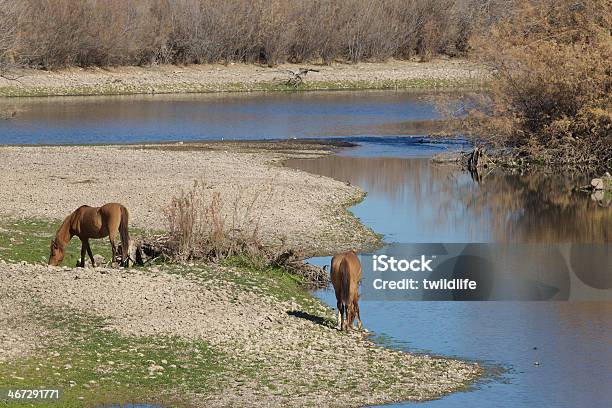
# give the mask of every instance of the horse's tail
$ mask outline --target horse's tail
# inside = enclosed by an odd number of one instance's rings
[[[344,307],[348,307],[350,295],[350,281],[349,264],[346,259],[343,259],[340,264],[341,284],[341,301]]]
[[[120,234],[121,238],[122,256],[122,263],[126,266],[128,265],[129,247],[129,236],[128,225],[129,217],[128,210],[123,206],[121,206],[121,217],[119,229]]]

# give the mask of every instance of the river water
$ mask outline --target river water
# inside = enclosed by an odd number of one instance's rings
[[[531,243],[563,243],[568,250],[572,242],[601,243],[611,241],[612,207],[603,207],[582,193],[571,193],[572,186],[588,183],[585,175],[515,175],[491,173],[478,183],[469,174],[453,166],[432,164],[429,158],[432,153],[460,149],[462,144],[423,144],[419,139],[395,137],[376,138],[358,137],[359,147],[346,150],[334,157],[291,160],[287,165],[313,173],[331,177],[362,187],[368,194],[363,202],[351,208],[352,212],[375,231],[384,235],[385,242],[420,243],[526,242]],[[431,402],[398,404],[393,406],[456,407],[461,406],[494,407],[612,407],[612,302],[523,302],[363,301],[360,307],[365,326],[376,333],[384,343],[401,349],[478,361],[488,369],[489,375],[466,392],[459,392]],[[571,277],[571,286],[584,286],[588,294],[596,298],[610,286],[612,265],[608,263],[603,281],[589,287],[583,281],[590,282],[581,270]],[[316,294],[331,306],[335,306],[335,296],[331,290],[321,290]],[[311,259],[314,264],[329,264],[329,257]],[[571,249],[563,257],[563,264],[571,264]]]
[[[350,210],[389,243],[559,242],[612,242],[612,209],[584,194],[571,191],[573,186],[586,184],[589,178],[581,174],[526,175],[490,173],[477,182],[467,173],[448,165],[433,165],[429,159],[432,155],[467,148],[462,141],[432,141],[422,137],[432,130],[431,120],[438,117],[430,95],[388,91],[372,92],[275,93],[214,96],[203,95],[54,98],[0,100],[0,112],[16,113],[12,119],[0,120],[0,144],[74,144],[237,139],[279,139],[307,137],[338,137],[357,142],[359,147],[342,150],[337,156],[310,160],[291,160],[288,166],[350,182],[369,192],[365,200]],[[398,406],[451,407],[462,406],[495,407],[608,407],[612,405],[612,302],[401,302],[363,301],[361,308],[365,325],[383,344],[407,350],[479,361],[488,368],[489,376],[468,390],[425,403],[405,403]],[[593,285],[582,285],[596,295],[610,284],[607,274]],[[335,300],[328,289],[316,294],[333,307]],[[571,284],[590,281],[578,273]],[[571,247],[562,259],[571,264]],[[321,264],[330,262],[325,258],[312,260]]]
[[[414,126],[415,122],[435,117],[435,109],[425,94],[371,91],[367,92],[268,93],[212,95],[178,95],[40,98],[0,99],[0,113],[7,112],[9,117],[14,114],[14,118],[0,121],[0,144],[67,144],[122,143],[205,140],[279,139],[347,135],[377,132],[383,134]]]

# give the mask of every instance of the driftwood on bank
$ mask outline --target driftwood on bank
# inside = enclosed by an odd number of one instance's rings
[[[296,88],[304,82],[304,77],[310,72],[320,72],[316,69],[306,68],[300,68],[298,71],[286,70],[289,75],[289,79],[287,80],[286,85],[296,87]]]
[[[140,239],[131,239],[129,244],[128,255],[128,266],[143,266],[157,259],[167,260],[172,258],[169,245],[168,246],[169,238],[163,235],[158,235]],[[117,252],[117,259],[112,261],[119,263],[122,250],[122,246],[119,244]]]
[[[484,149],[480,147],[475,147],[472,151],[461,154],[458,161],[464,168],[468,170],[473,180],[479,183],[486,177],[485,170],[491,171],[494,166],[493,160],[489,157]]]
[[[601,177],[592,179],[591,184],[592,189],[595,190],[612,190],[612,175],[609,175],[611,174],[607,172]]]
[[[269,265],[273,267],[278,267],[287,270],[292,273],[301,276],[305,281],[307,285],[317,287],[326,287],[329,283],[329,275],[325,267],[323,268],[305,262],[303,256],[298,255],[292,250],[286,250],[281,252],[280,252],[270,261]]]
[[[492,161],[489,158],[484,150],[479,147],[475,147],[473,151],[467,154],[467,169],[471,172],[478,172],[480,169],[487,168],[491,165]]]
[[[265,266],[270,267],[282,268],[293,274],[301,277],[306,285],[310,287],[324,287],[328,285],[329,281],[329,275],[326,269],[305,262],[304,257],[293,250],[289,249],[278,250],[262,249],[258,256],[264,257]],[[171,260],[175,259],[173,247],[170,237],[165,235],[155,235],[139,240],[133,240],[130,242],[129,255],[129,262],[130,266],[138,265],[143,266],[155,260]]]

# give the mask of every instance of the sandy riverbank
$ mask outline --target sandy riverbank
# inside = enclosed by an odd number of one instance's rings
[[[162,266],[139,271],[98,269],[74,270],[50,269],[43,266],[7,264],[0,262],[0,309],[10,312],[0,314],[0,385],[24,388],[45,380],[45,385],[66,387],[64,406],[90,406],[98,401],[117,402],[136,399],[165,404],[179,403],[183,406],[325,406],[342,407],[367,405],[403,400],[421,400],[435,398],[464,387],[480,375],[482,370],[475,364],[395,351],[377,346],[361,333],[344,334],[336,329],[332,311],[307,294],[288,290],[271,277],[243,269],[209,265]]]
[[[307,254],[333,253],[341,249],[358,248],[376,243],[378,238],[347,211],[346,207],[362,198],[364,192],[356,187],[334,180],[283,167],[281,162],[290,157],[314,157],[330,153],[330,145],[315,142],[239,143],[209,143],[176,145],[96,146],[24,147],[8,146],[0,147],[0,186],[0,216],[7,218],[32,218],[61,220],[79,206],[84,204],[99,206],[107,202],[122,202],[130,211],[130,225],[145,230],[163,230],[165,226],[164,212],[173,197],[192,187],[195,181],[203,181],[210,187],[205,190],[210,200],[216,191],[221,195],[224,215],[232,218],[235,204],[242,208],[247,207],[254,200],[249,213],[259,219],[261,234],[268,243],[276,244],[283,240],[289,247],[302,249]]]
[[[104,95],[125,94],[178,93],[253,91],[264,90],[288,90],[296,88],[284,85],[289,77],[287,70],[297,71],[301,66],[285,64],[275,67],[269,67],[250,64],[231,64],[227,65],[207,65],[93,68],[87,69],[75,68],[53,71],[31,70],[17,70],[9,75],[17,80],[0,78],[0,96]],[[320,71],[308,73],[299,89],[317,90],[346,89],[446,88],[461,88],[479,86],[487,76],[486,69],[475,63],[458,59],[439,59],[428,62],[404,61],[392,61],[381,63],[337,64],[321,66],[310,66]]]
[[[331,145],[313,141],[291,141],[122,146],[0,147],[0,237],[6,246],[0,254],[0,387],[60,386],[65,388],[64,406],[77,407],[137,400],[179,406],[359,406],[406,400],[428,400],[463,388],[483,373],[478,364],[400,352],[377,346],[365,333],[344,334],[335,329],[334,312],[304,290],[293,278],[281,270],[259,270],[240,265],[196,264],[164,264],[135,270],[53,268],[25,263],[47,252],[51,228],[35,229],[28,219],[59,219],[82,203],[98,204],[108,201],[122,201],[131,210],[131,225],[144,229],[164,229],[161,213],[173,195],[203,178],[210,186],[210,195],[217,191],[230,202],[271,186],[273,193],[268,200],[254,202],[262,215],[261,232],[271,243],[285,236],[286,245],[312,253],[324,253],[375,242],[377,238],[346,210],[346,206],[364,195],[356,186],[282,167],[282,161],[290,157],[314,157],[331,153]],[[17,251],[17,245],[25,245],[40,255]]]

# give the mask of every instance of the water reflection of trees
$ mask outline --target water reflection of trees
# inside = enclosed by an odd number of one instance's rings
[[[325,176],[360,186],[371,194],[384,194],[389,200],[398,201],[405,199],[411,199],[423,204],[437,195],[446,192],[440,188],[457,175],[457,168],[449,166],[431,166],[429,159],[386,158],[388,157],[372,158],[334,156],[316,159],[299,159],[289,160],[286,164],[291,167],[298,168],[308,172]]]
[[[428,206],[438,210],[438,223],[448,223],[450,229],[454,223],[473,222],[475,231],[482,230],[482,223],[486,224],[492,240],[500,242],[509,241],[534,242],[612,242],[612,208],[602,208],[586,194],[573,191],[574,187],[588,183],[588,178],[578,174],[547,174],[534,172],[526,175],[511,174],[495,171],[490,173],[479,183],[473,182],[468,174],[452,166],[435,165],[425,159],[334,157],[311,160],[292,160],[289,165],[312,173],[319,174],[361,186],[371,194],[381,194],[400,205],[412,199],[419,206]]]
[[[570,173],[556,174],[546,174],[542,172],[534,172],[524,175],[493,172],[481,182],[476,196],[475,207],[490,212],[495,238],[500,241],[544,242],[608,242],[612,240],[610,228],[612,224],[612,208],[602,208],[586,194],[573,190],[577,186],[587,184],[588,180],[583,175]],[[472,197],[458,196],[462,200],[473,200]]]

